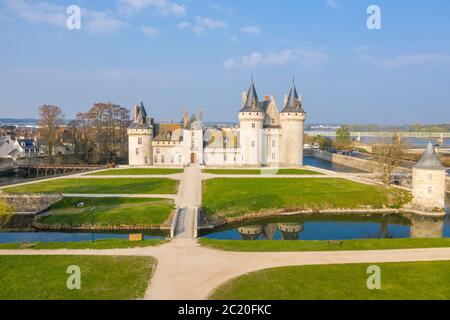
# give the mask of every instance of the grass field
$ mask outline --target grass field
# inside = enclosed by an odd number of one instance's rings
[[[368,276],[367,272],[368,264],[330,265],[288,267],[265,270],[249,274],[233,280],[223,285],[212,294],[211,298],[221,300],[335,300],[400,300],[405,299],[446,300],[450,299],[450,261],[440,262],[386,263],[375,264],[381,268],[381,290],[368,290],[367,285]]]
[[[115,169],[97,172],[88,173],[84,175],[95,176],[107,176],[136,175],[167,175],[181,173],[185,170],[184,169],[168,168],[128,168],[126,169]]]
[[[143,298],[146,289],[156,264],[155,260],[150,257],[64,256],[0,256],[0,299],[5,300],[88,300],[131,300]],[[74,265],[80,267],[81,275],[81,290],[67,290],[67,280],[70,275],[66,273],[67,268]]]
[[[110,179],[98,178],[86,179],[69,178],[65,179],[59,179],[3,189],[5,193],[62,193],[85,194],[176,194],[177,191],[178,181],[162,178],[138,179],[140,178],[124,178]]]
[[[429,248],[437,248],[450,247],[450,238],[432,239],[378,239],[356,240],[332,241],[310,241],[306,240],[296,241],[251,241],[229,240],[216,240],[201,238],[199,241],[201,245],[215,249],[227,251],[256,252],[283,252],[306,251],[342,251],[365,250],[383,250],[406,249]]]
[[[65,198],[49,208],[49,214],[39,219],[40,223],[47,225],[82,226],[84,225],[107,226],[139,226],[143,228],[161,225],[167,220],[174,209],[174,204],[172,200],[158,199],[122,198]],[[77,204],[84,201],[84,207],[78,209]],[[91,208],[95,208],[92,214]]]
[[[109,249],[136,248],[134,247],[147,247],[160,245],[166,243],[166,240],[155,239],[147,240],[136,242],[131,242],[127,240],[117,239],[106,239],[102,240],[95,240],[93,243],[89,241],[75,242],[44,242],[26,243],[22,243],[0,244],[0,249],[13,250],[33,249],[34,250],[47,250],[70,249],[94,249],[98,250]]]
[[[262,174],[271,175],[277,174],[275,175],[323,175],[320,173],[315,171],[303,169],[280,169],[276,171],[272,171],[271,169],[264,170],[258,169],[205,169],[201,172],[212,174],[221,175],[258,175]]]
[[[203,182],[203,207],[207,215],[225,217],[242,216],[249,213],[289,211],[330,209],[345,208],[350,209],[366,207],[375,208],[382,208],[386,206],[397,207],[410,199],[407,192],[396,189],[387,189],[377,186],[361,184],[349,180],[332,178],[328,179],[280,179],[276,178],[258,179],[231,179],[217,178]]]

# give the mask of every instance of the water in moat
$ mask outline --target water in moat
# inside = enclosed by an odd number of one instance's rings
[[[128,239],[130,233],[139,233],[139,231],[132,231],[128,232],[124,232],[116,233],[112,232],[104,233],[76,232],[0,232],[0,243],[12,243],[35,242],[77,242],[110,239]],[[145,240],[154,239],[165,239],[169,234],[163,231],[159,232],[151,232],[143,231],[144,237]]]
[[[427,218],[411,215],[391,215],[385,216],[365,214],[363,215],[341,215],[337,216],[327,215],[295,216],[256,220],[240,224],[229,225],[210,232],[203,232],[202,237],[211,239],[224,240],[341,240],[364,239],[399,238],[450,238],[450,217],[438,219]]]

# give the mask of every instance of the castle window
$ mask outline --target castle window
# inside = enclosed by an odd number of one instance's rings
[[[148,164],[149,162],[149,157],[145,157],[145,164]]]
[[[136,155],[139,155],[140,149],[138,148],[136,148]]]
[[[256,128],[256,124],[254,123],[252,123],[252,128]]]
[[[161,163],[165,163],[165,156],[163,155],[161,155]]]
[[[182,155],[179,155],[178,160],[179,163],[183,162],[182,161]]]
[[[431,194],[432,192],[432,187],[430,187],[432,186],[428,187],[428,193]]]
[[[433,177],[433,175],[431,174],[429,174],[428,179],[431,181]]]
[[[276,158],[276,157],[275,153],[272,153],[272,160],[275,160]]]
[[[275,148],[276,142],[275,140],[272,140],[272,148]]]
[[[160,148],[156,148],[156,154],[160,154]]]
[[[254,148],[255,148],[256,144],[256,142],[254,141],[251,142],[251,147]]]
[[[138,144],[141,145],[142,143],[142,139],[140,136],[138,139]]]
[[[157,162],[158,164],[158,156],[155,155],[154,160],[155,165]]]

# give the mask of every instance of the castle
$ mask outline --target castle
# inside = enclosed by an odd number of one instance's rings
[[[134,118],[128,130],[129,142],[129,166],[183,166],[193,164],[198,164],[208,166],[251,167],[293,167],[303,165],[303,146],[304,124],[307,115],[302,107],[302,99],[298,94],[294,81],[289,94],[284,97],[284,109],[280,112],[274,97],[265,96],[263,100],[259,100],[254,83],[253,78],[248,92],[243,92],[241,109],[238,114],[239,127],[217,128],[210,129],[204,128],[201,111],[198,118],[192,116],[189,120],[185,112],[182,123],[156,123],[153,118],[148,115],[142,102],[134,108]]]

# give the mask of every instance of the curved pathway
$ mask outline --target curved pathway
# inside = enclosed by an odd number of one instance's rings
[[[218,286],[235,277],[251,272],[263,269],[286,266],[333,264],[432,261],[450,260],[450,248],[395,250],[364,251],[312,252],[263,252],[259,253],[237,252],[227,252],[201,247],[193,237],[194,215],[195,209],[201,204],[201,182],[205,177],[196,166],[186,169],[182,176],[179,192],[177,197],[179,206],[182,214],[177,225],[176,237],[170,243],[156,247],[125,249],[97,250],[0,250],[0,255],[92,255],[115,256],[152,256],[158,260],[156,271],[145,293],[145,299],[168,300],[199,300],[206,299]]]

